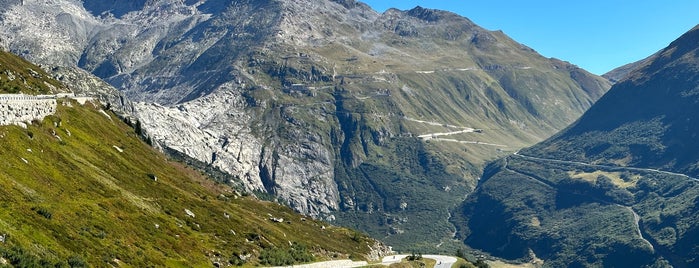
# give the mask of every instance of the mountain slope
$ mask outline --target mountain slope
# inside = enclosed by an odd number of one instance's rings
[[[641,60],[624,65],[616,68],[602,75],[602,76],[610,81],[610,82],[615,83],[623,80],[628,75],[637,69],[650,63],[658,54],[655,54]]]
[[[116,10],[111,2],[62,0],[58,1],[25,1],[24,5],[1,6],[5,46],[30,59],[50,65],[78,66],[100,77],[142,103],[135,105],[141,124],[156,146],[230,174],[229,182],[250,191],[270,194],[299,212],[363,229],[403,249],[418,247],[432,249],[443,240],[452,243],[453,227],[448,221],[450,209],[474,188],[484,162],[544,139],[573,121],[606,91],[609,82],[568,63],[542,57],[533,50],[509,38],[502,32],[485,30],[469,20],[452,13],[421,8],[404,11],[392,9],[380,14],[357,1],[222,1],[131,1]],[[51,44],[66,38],[65,47]],[[26,33],[42,32],[42,39]],[[37,27],[33,20],[42,22],[46,29]],[[425,196],[434,197],[435,202],[425,202]],[[424,226],[436,226],[436,232]]]
[[[26,61],[7,52],[0,50],[0,94],[18,94],[18,93],[31,95],[46,94],[52,93],[60,91],[65,91],[62,84],[54,80],[49,79],[50,75],[40,68]]]
[[[695,117],[688,111],[694,111],[698,108],[696,99],[699,89],[696,85],[699,83],[699,64],[695,56],[696,42],[699,38],[699,32],[695,27],[658,54],[653,61],[632,74],[624,81],[619,83],[576,122],[555,138],[549,140],[526,152],[538,155],[550,154],[557,159],[610,164],[624,166],[635,166],[660,169],[683,173],[696,177],[699,173],[696,154],[699,144],[692,142],[699,132],[699,128],[692,121]],[[619,116],[605,116],[613,113]],[[572,143],[578,146],[567,146]]]
[[[461,233],[466,243],[502,256],[513,258],[527,257],[529,249],[546,261],[550,267],[573,266],[638,267],[646,265],[682,267],[697,267],[696,237],[698,230],[697,195],[699,191],[697,168],[699,157],[695,137],[699,130],[693,122],[697,120],[699,72],[699,27],[695,27],[655,55],[647,64],[628,75],[626,80],[619,82],[575,123],[546,141],[489,165],[476,191],[461,208]]]
[[[214,264],[280,265],[334,257],[366,258],[381,251],[375,241],[356,232],[327,225],[292,212],[289,208],[240,195],[227,186],[218,184],[206,178],[198,171],[173,162],[141,141],[135,130],[122,122],[110,111],[105,111],[94,101],[81,105],[73,100],[59,99],[56,114],[32,122],[25,128],[17,126],[0,126],[0,204],[0,263],[23,267],[70,265],[76,267],[89,266],[210,266]],[[19,58],[2,52],[0,60],[5,68],[8,61],[21,63],[10,68],[39,70]],[[60,86],[59,82],[43,75],[39,82]],[[270,218],[284,219],[278,222]]]

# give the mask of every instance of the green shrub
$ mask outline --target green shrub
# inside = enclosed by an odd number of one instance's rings
[[[77,255],[74,255],[67,259],[68,263],[68,264],[71,268],[88,267],[87,263],[84,261],[82,257]]]
[[[48,209],[41,207],[35,207],[31,209],[37,212],[36,213],[46,218],[46,219],[50,219],[52,218],[52,214]]]
[[[305,245],[294,242],[291,247],[287,249],[273,248],[268,248],[263,250],[260,255],[260,264],[264,265],[279,266],[290,265],[301,262],[301,263],[310,262],[314,260],[313,256]]]

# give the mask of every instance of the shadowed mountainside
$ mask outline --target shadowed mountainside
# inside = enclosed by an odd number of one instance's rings
[[[500,256],[511,258],[528,258],[532,251],[550,267],[576,266],[639,267],[649,265],[653,267],[697,267],[696,236],[699,232],[697,211],[699,148],[695,138],[699,131],[696,123],[699,95],[699,27],[695,27],[655,55],[644,65],[619,82],[575,123],[546,141],[489,164],[477,189],[465,202],[455,220],[466,243]]]

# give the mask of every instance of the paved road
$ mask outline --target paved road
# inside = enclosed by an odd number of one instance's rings
[[[367,266],[369,264],[365,261],[337,260],[332,261],[318,262],[315,263],[288,266],[284,266],[272,267],[275,268],[337,268],[351,268]],[[423,255],[423,258],[436,260],[435,268],[450,268],[457,260],[455,257],[439,255]],[[395,255],[387,256],[383,257],[381,264],[388,266],[391,264],[400,262],[409,255],[405,254]]]
[[[437,261],[435,268],[451,268],[451,267],[457,260],[455,257],[439,255],[423,255],[423,258],[433,259]]]
[[[524,158],[545,161],[557,163],[570,164],[574,164],[587,166],[599,168],[612,169],[620,169],[633,171],[652,172],[683,177],[689,179],[696,181],[699,181],[699,179],[691,177],[685,174],[677,173],[655,169],[641,168],[634,167],[612,166],[606,165],[592,164],[581,162],[560,160],[554,159],[543,158],[528,156],[519,154],[519,152],[516,152],[512,155],[518,156]]]
[[[439,141],[452,142],[466,144],[472,144],[483,145],[501,147],[507,147],[506,145],[496,144],[483,142],[477,141],[468,141],[452,139],[440,138],[433,138],[429,137],[427,138],[423,138],[423,140],[435,141]]]
[[[458,260],[454,257],[441,255],[422,255],[423,258],[436,260],[435,268],[450,268]],[[382,264],[387,266],[393,263],[397,263],[408,256],[403,254],[404,255],[397,255],[387,256],[382,259]]]
[[[446,136],[459,134],[464,133],[470,133],[475,132],[475,129],[471,128],[465,128],[465,129],[457,131],[448,132],[438,133],[432,133],[420,135],[417,137],[422,138],[432,138],[440,136]]]
[[[331,268],[348,268],[363,267],[368,265],[367,261],[362,261],[340,260],[336,260],[330,261],[319,262],[307,264],[303,264],[287,266],[283,266],[271,267],[274,268]]]

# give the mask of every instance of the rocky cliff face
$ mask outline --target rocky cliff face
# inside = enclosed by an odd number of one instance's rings
[[[543,139],[574,120],[606,90],[609,82],[565,62],[541,57],[535,51],[512,40],[500,32],[488,31],[455,14],[418,7],[409,11],[389,10],[381,15],[358,1],[277,1],[186,0],[127,1],[117,6],[113,2],[64,0],[58,1],[25,0],[22,4],[10,4],[0,7],[4,45],[26,57],[45,64],[78,66],[104,79],[139,102],[135,107],[144,129],[160,147],[170,148],[231,174],[230,181],[248,190],[269,193],[300,212],[362,228],[395,244],[435,243],[454,234],[447,210],[473,188],[484,161]],[[439,226],[439,232],[424,229],[429,225]],[[51,45],[64,38],[60,46]]]
[[[114,112],[122,118],[130,118],[136,116],[136,111],[133,102],[128,99],[122,92],[90,73],[82,69],[72,66],[65,67],[59,66],[47,67],[47,70],[51,76],[65,85],[68,90],[79,96],[89,96],[96,99],[110,110]]]

